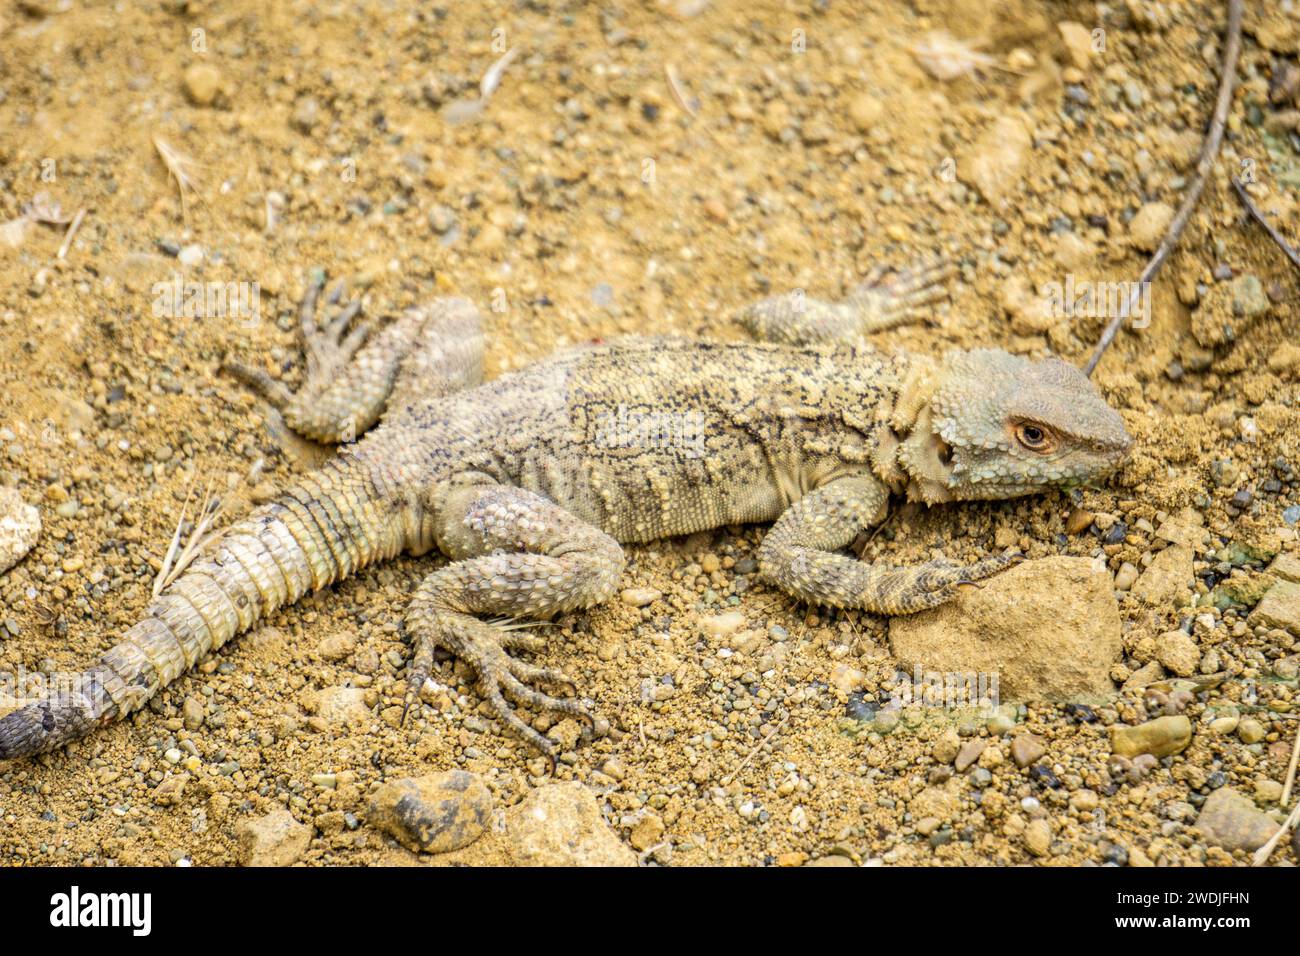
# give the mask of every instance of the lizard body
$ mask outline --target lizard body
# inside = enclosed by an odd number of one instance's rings
[[[508,653],[543,649],[541,638],[491,625],[488,617],[545,617],[602,602],[615,592],[624,563],[621,545],[740,523],[775,522],[758,552],[761,575],[791,595],[808,602],[898,614],[934,606],[1017,560],[1007,553],[964,566],[941,560],[910,568],[865,564],[841,553],[861,530],[883,520],[891,493],[928,503],[1012,497],[1096,477],[1121,462],[1132,444],[1120,419],[1079,371],[1057,360],[1031,362],[994,349],[950,353],[942,358],[884,354],[849,341],[855,333],[897,322],[898,305],[931,300],[926,283],[903,283],[895,296],[858,289],[846,304],[767,302],[749,313],[745,325],[776,344],[646,339],[573,349],[483,384],[483,341],[477,313],[465,299],[443,299],[410,311],[375,335],[346,331],[357,307],[348,305],[325,326],[316,326],[314,285],[300,316],[308,358],[307,381],[296,395],[260,372],[231,368],[263,391],[299,432],[336,442],[381,423],[228,530],[147,608],[142,619],[78,679],[0,718],[0,760],[48,751],[138,709],[161,687],[276,609],[382,559],[438,548],[451,562],[429,574],[413,596],[405,621],[414,647],[408,678],[407,707],[415,703],[439,645],[473,664],[484,696],[503,723],[553,760],[555,746],[520,718],[505,699],[590,720],[575,697],[555,697],[533,686],[571,684],[564,675]]]

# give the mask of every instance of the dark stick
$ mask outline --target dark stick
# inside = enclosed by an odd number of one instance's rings
[[[1263,215],[1247,192],[1244,185],[1234,176],[1231,181],[1239,196],[1250,214],[1266,231],[1275,242],[1284,252],[1294,265],[1300,268],[1300,256],[1286,241],[1275,228]]]
[[[1084,372],[1090,376],[1133,308],[1144,285],[1152,280],[1176,245],[1198,201],[1218,154],[1231,104],[1241,37],[1242,0],[1229,0],[1225,44],[1221,67],[1221,77],[1216,106],[1198,162],[1194,178],[1160,245],[1142,272],[1125,305],[1106,327]]]

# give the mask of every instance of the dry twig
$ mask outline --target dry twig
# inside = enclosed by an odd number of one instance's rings
[[[1300,267],[1300,255],[1286,241],[1277,230],[1264,216],[1258,208],[1246,190],[1245,186],[1234,176],[1231,182],[1252,218],[1260,224],[1296,267]]]
[[[224,511],[227,503],[236,491],[245,484],[255,480],[261,469],[260,459],[245,477],[227,494],[216,500],[214,507],[210,481],[205,490],[198,513],[199,517],[183,547],[180,542],[190,500],[191,487],[187,486],[186,497],[171,541],[153,585],[152,594],[155,598],[180,576],[198,555],[218,536],[219,532],[212,529]]]
[[[191,192],[201,197],[199,190],[200,181],[196,169],[200,164],[171,145],[156,134],[153,138],[153,143],[172,179],[176,182],[181,201],[183,217],[188,221],[188,209],[187,194]]]
[[[1198,201],[1218,154],[1231,104],[1241,40],[1242,0],[1228,0],[1228,17],[1217,101],[1192,181],[1181,205],[1171,221],[1166,235],[1139,277],[1124,305],[1105,329],[1084,371],[1089,377],[1131,312],[1143,287],[1154,278],[1176,245]]]
[[[1300,824],[1300,801],[1295,807],[1276,833],[1262,846],[1257,850],[1252,862],[1255,867],[1264,865],[1275,848],[1290,831],[1294,827]]]
[[[1296,778],[1297,770],[1297,766],[1300,761],[1300,731],[1298,731],[1288,769],[1283,793],[1280,801],[1284,805],[1289,802],[1293,786]]]
[[[79,209],[68,228],[63,241],[57,254],[57,259],[64,259],[69,251],[72,242],[83,220],[87,210],[84,208]]]

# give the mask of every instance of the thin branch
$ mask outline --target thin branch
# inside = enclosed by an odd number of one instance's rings
[[[774,742],[776,737],[789,721],[792,715],[791,711],[778,723],[769,736],[765,738],[752,748],[739,766],[726,775],[721,782],[722,787],[728,786],[745,769],[764,746]]]
[[[1300,824],[1300,803],[1299,801],[1277,832],[1263,845],[1257,851],[1252,861],[1253,866],[1260,866],[1264,865],[1275,848],[1290,831],[1294,827]]]
[[[699,118],[698,110],[692,105],[682,89],[680,80],[675,65],[667,62],[664,67],[665,76],[671,93],[677,105],[690,116],[692,120]]]
[[[1231,182],[1249,213],[1265,230],[1274,241],[1284,252],[1294,265],[1300,268],[1300,255],[1292,248],[1271,223],[1267,220],[1248,194],[1245,187],[1236,177],[1232,177]]]
[[[1283,805],[1289,802],[1292,790],[1296,777],[1298,763],[1300,763],[1300,731],[1298,731],[1289,765],[1281,801]]]
[[[80,208],[76,214],[67,230],[63,241],[57,255],[57,259],[64,259],[70,249],[71,244],[82,222],[86,212],[86,208]]]
[[[1216,161],[1231,105],[1241,41],[1242,0],[1228,0],[1228,17],[1217,102],[1192,182],[1160,245],[1142,272],[1127,300],[1105,329],[1084,371],[1090,376],[1135,306],[1143,288],[1152,280],[1173,250],[1186,226],[1203,190],[1209,174]]]

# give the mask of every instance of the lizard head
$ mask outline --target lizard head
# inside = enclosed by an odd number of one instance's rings
[[[1119,414],[1107,404],[1087,377],[1076,367],[1055,358],[1033,361],[992,348],[950,353],[926,379],[927,400],[918,403],[916,416],[899,450],[898,461],[911,480],[909,494],[930,503],[955,500],[1001,499],[1036,493],[1051,487],[1081,484],[1105,474],[1123,462],[1133,443]]]

